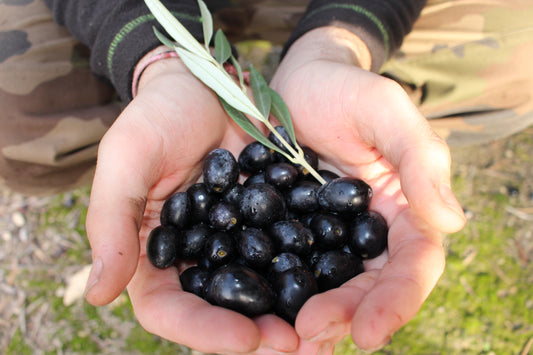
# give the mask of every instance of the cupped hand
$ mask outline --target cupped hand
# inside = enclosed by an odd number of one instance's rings
[[[296,331],[302,339],[299,354],[332,353],[336,343],[349,333],[357,346],[369,350],[380,348],[389,341],[393,333],[414,317],[443,272],[445,260],[441,234],[455,232],[461,229],[465,222],[464,213],[450,189],[450,154],[447,145],[434,133],[400,86],[390,80],[357,66],[365,64],[364,56],[359,56],[366,49],[355,39],[356,45],[349,52],[341,50],[353,35],[344,30],[325,28],[309,32],[292,46],[283,60],[271,84],[285,100],[291,112],[298,140],[316,151],[323,161],[343,175],[358,177],[366,181],[373,187],[374,195],[370,209],[380,212],[389,224],[388,251],[376,259],[366,262],[365,271],[339,288],[314,296],[303,306],[296,320]]]
[[[206,154],[214,148],[223,147],[237,154],[251,140],[227,116],[221,107],[216,96],[188,72],[181,62],[175,58],[157,62],[149,66],[141,78],[138,95],[126,108],[106,134],[99,147],[98,159],[87,217],[87,232],[93,253],[93,268],[85,298],[95,306],[110,303],[127,287],[136,316],[146,330],[167,339],[204,352],[215,353],[269,353],[262,349],[273,348],[284,351],[291,351],[297,348],[298,339],[293,328],[276,317],[267,315],[252,320],[232,311],[212,306],[196,296],[182,291],[176,268],[161,270],[154,268],[146,257],[145,246],[148,234],[159,222],[159,212],[165,200],[175,191],[184,190],[199,178],[201,171],[201,163]]]

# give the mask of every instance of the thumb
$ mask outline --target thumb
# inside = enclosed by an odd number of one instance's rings
[[[139,254],[139,230],[141,225],[146,202],[146,197],[149,190],[143,172],[150,171],[151,167],[147,166],[151,160],[146,158],[146,148],[150,145],[144,145],[145,152],[140,150],[138,137],[133,137],[123,134],[116,134],[112,127],[100,144],[97,164],[86,221],[87,234],[92,249],[93,265],[86,289],[86,298],[89,303],[96,305],[107,304],[116,298],[126,287],[136,270]]]
[[[370,127],[375,146],[394,167],[399,172],[402,191],[406,197],[412,209],[430,225],[445,233],[451,233],[459,231],[465,225],[465,217],[462,208],[451,190],[451,155],[447,145],[430,127],[427,121],[409,99],[401,87],[388,79],[376,94],[380,97],[387,97],[387,105],[382,105],[379,110],[380,119],[374,122],[386,122],[386,124],[374,125]],[[367,112],[370,117],[377,113]]]

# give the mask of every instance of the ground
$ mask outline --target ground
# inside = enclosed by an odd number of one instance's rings
[[[468,216],[468,223],[464,230],[446,238],[447,264],[445,272],[435,289],[416,317],[394,336],[392,343],[378,354],[528,354],[533,342],[533,127],[512,137],[480,146],[453,149],[453,187]],[[94,307],[84,302],[82,296],[85,267],[90,261],[90,252],[85,235],[85,218],[89,197],[89,186],[68,193],[47,197],[25,197],[0,186],[0,354],[198,354],[186,348],[165,341],[144,331],[137,323],[125,293],[109,306]],[[336,350],[337,355],[360,353],[347,338]]]

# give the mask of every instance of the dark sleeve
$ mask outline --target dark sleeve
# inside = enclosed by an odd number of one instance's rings
[[[55,21],[59,24],[67,27],[74,37],[91,48],[91,57],[90,61],[93,72],[98,76],[108,80],[115,88],[123,101],[127,103],[131,100],[131,88],[133,71],[136,64],[147,52],[161,44],[154,34],[152,27],[157,26],[159,30],[163,31],[156,21],[148,8],[142,0],[44,0],[53,12]],[[169,1],[162,2],[198,40],[202,39],[202,30],[198,5],[196,0]]]
[[[404,38],[411,30],[413,24],[419,16],[422,9],[426,3],[426,0],[337,0],[312,0],[309,5],[305,14],[299,22],[295,30],[291,35],[284,49],[283,55],[293,42],[308,31],[319,27],[332,25],[346,28],[360,37],[367,44],[372,56],[372,71],[378,71],[386,60],[399,48]]]

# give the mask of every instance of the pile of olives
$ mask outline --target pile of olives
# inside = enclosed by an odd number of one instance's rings
[[[246,146],[236,159],[232,153],[224,149],[215,149],[208,154],[203,164],[202,181],[191,186],[185,191],[175,193],[164,203],[160,215],[160,225],[152,230],[147,241],[147,255],[152,264],[158,268],[168,268],[182,261],[191,261],[191,266],[182,272],[179,278],[184,291],[191,292],[213,304],[239,312],[250,317],[273,312],[293,325],[300,307],[313,295],[339,286],[364,271],[363,260],[376,257],[386,249],[388,229],[385,219],[378,213],[368,209],[372,196],[372,189],[367,183],[357,178],[341,177],[328,170],[318,170],[318,155],[311,149],[304,147],[306,161],[327,181],[322,185],[301,166],[291,163],[282,155],[255,141]],[[279,141],[271,134],[268,138],[280,147]],[[286,136],[283,127],[275,127],[279,132]]]

